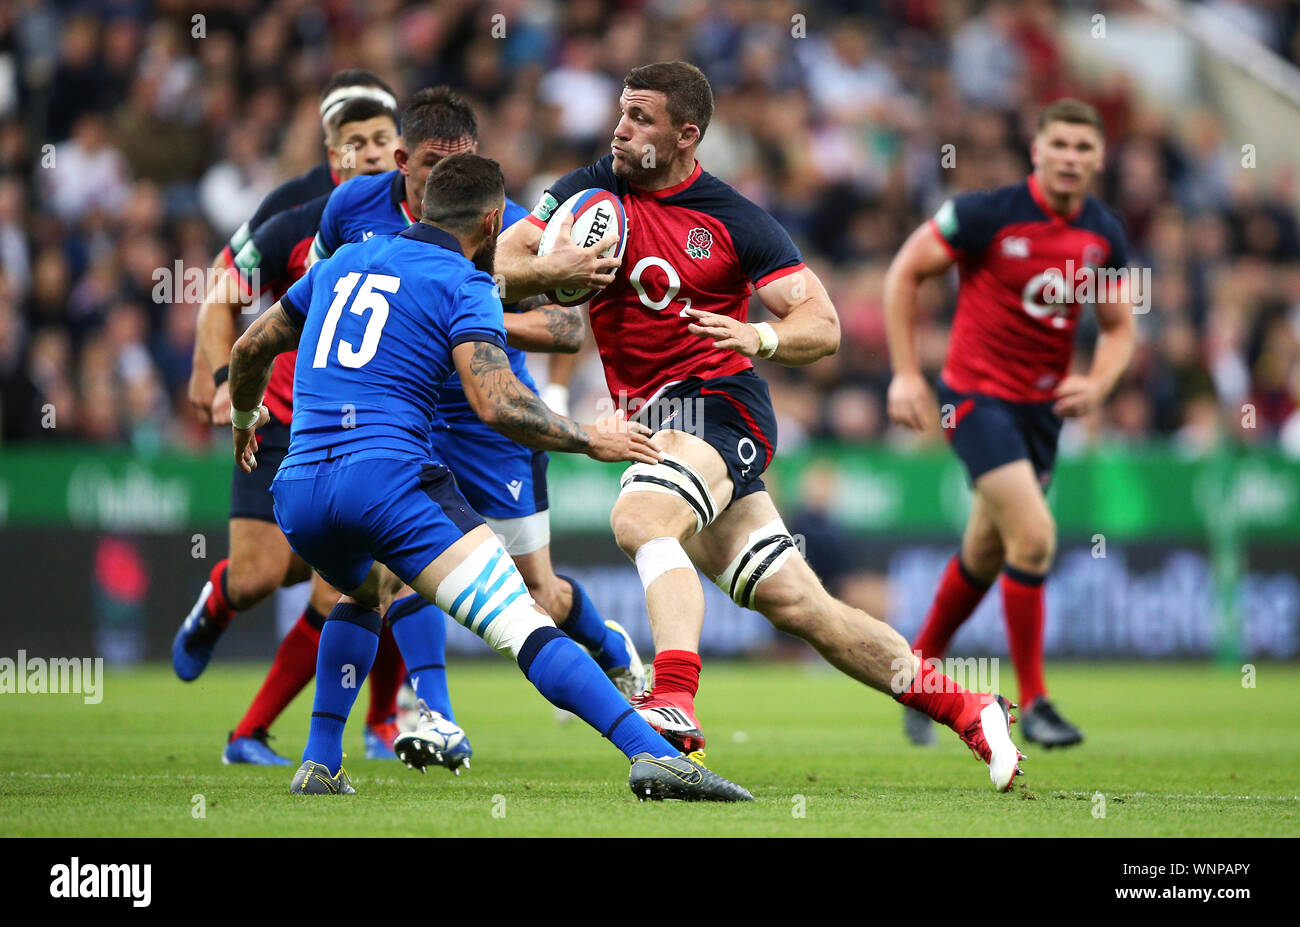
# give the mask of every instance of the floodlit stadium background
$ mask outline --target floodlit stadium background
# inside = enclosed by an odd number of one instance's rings
[[[512,197],[530,206],[549,180],[606,152],[622,77],[635,64],[685,57],[712,79],[718,109],[699,153],[703,165],[770,211],[790,231],[830,290],[844,324],[839,355],[797,371],[762,363],[780,418],[779,464],[769,480],[812,562],[838,594],[914,633],[964,519],[964,476],[936,433],[921,440],[888,426],[883,403],[889,375],[880,298],[885,268],[904,237],[951,193],[1019,181],[1028,170],[1027,144],[1038,104],[1068,93],[1095,102],[1109,127],[1108,170],[1098,192],[1124,219],[1135,265],[1152,269],[1151,311],[1140,318],[1138,356],[1104,410],[1065,428],[1053,502],[1063,539],[1048,593],[1048,655],[1253,658],[1300,655],[1300,153],[1300,7],[1280,2],[945,2],[938,0],[771,2],[262,2],[208,2],[200,15],[180,3],[7,4],[0,16],[0,581],[13,601],[0,619],[0,650],[104,655],[117,663],[166,658],[168,641],[225,542],[230,436],[194,422],[185,399],[198,302],[183,273],[199,273],[270,188],[324,157],[317,108],[320,86],[336,68],[370,67],[405,96],[424,85],[451,83],[477,107],[482,152],[501,161]],[[640,584],[609,538],[607,515],[619,470],[555,455],[551,488],[556,561],[582,579],[601,608],[649,644]],[[800,651],[752,613],[742,613],[712,589],[704,646],[715,653]],[[952,281],[924,290],[920,351],[931,375],[941,367],[953,306]],[[274,639],[270,605],[236,621],[217,657],[268,658]],[[1004,653],[999,604],[991,595],[953,647],[964,653]],[[573,411],[589,420],[604,384],[590,341],[573,383]],[[468,633],[452,632],[452,649],[486,652]],[[1095,328],[1084,322],[1078,362],[1085,363]],[[179,284],[159,296],[160,272]]]

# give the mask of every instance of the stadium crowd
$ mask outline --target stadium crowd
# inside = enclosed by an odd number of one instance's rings
[[[608,151],[622,76],[635,64],[682,57],[702,66],[714,85],[717,111],[700,150],[704,166],[774,213],[826,282],[841,316],[844,338],[840,353],[802,370],[764,365],[781,419],[782,446],[816,438],[913,443],[883,415],[889,375],[881,297],[887,263],[909,232],[955,192],[1016,182],[1029,171],[1027,144],[1037,106],[1062,94],[1080,95],[1100,107],[1108,128],[1108,168],[1100,192],[1128,228],[1132,264],[1152,268],[1151,310],[1141,318],[1135,364],[1102,411],[1068,426],[1063,449],[1165,438],[1191,453],[1204,452],[1229,430],[1247,443],[1278,443],[1300,455],[1300,231],[1295,174],[1273,163],[1247,170],[1220,117],[1207,107],[1180,112],[1176,121],[1145,106],[1130,78],[1115,73],[1100,84],[1083,84],[1068,67],[1059,33],[1066,5],[1040,0],[953,3],[940,0],[691,0],[535,2],[219,0],[197,15],[180,2],[10,3],[0,10],[0,428],[3,439],[200,447],[227,439],[194,421],[185,398],[202,273],[227,237],[277,182],[309,168],[323,156],[317,94],[331,71],[343,67],[371,67],[405,96],[423,86],[448,82],[478,108],[483,152],[500,160],[514,199],[531,206],[547,181]],[[947,346],[955,280],[924,289],[920,349],[928,371],[937,375]],[[1295,57],[1297,17],[1278,10],[1242,13],[1281,52]],[[574,412],[590,410],[604,386],[591,343],[574,381]],[[1082,365],[1093,329],[1083,325]]]

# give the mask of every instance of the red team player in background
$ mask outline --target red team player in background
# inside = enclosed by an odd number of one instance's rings
[[[356,69],[335,73],[323,92],[320,111],[328,148],[326,161],[270,192],[254,214],[233,236],[214,263],[215,281],[199,312],[190,399],[197,416],[216,425],[229,424],[230,402],[224,367],[237,333],[236,321],[250,297],[252,285],[276,298],[304,272],[304,259],[315,231],[315,218],[305,219],[302,236],[274,229],[297,227],[302,205],[316,200],[353,175],[392,170],[399,132],[395,115],[396,101],[390,88],[372,72]],[[274,520],[268,487],[277,467],[267,465],[260,473],[246,474],[236,468],[231,482],[230,555],[215,564],[192,612],[183,624],[173,645],[173,664],[180,679],[193,680],[204,671],[217,640],[237,611],[253,607],[281,586],[312,579],[309,605],[280,644],[266,679],[223,750],[225,763],[289,764],[265,744],[269,725],[314,675],[320,627],[339,595],[292,552]],[[367,720],[367,756],[378,758],[394,757],[389,747],[398,730],[392,720],[405,668],[387,629],[370,676],[371,708]],[[277,359],[265,400],[274,417],[259,434],[264,450],[277,461],[287,447],[292,411],[293,354]],[[348,138],[340,137],[340,118],[351,104],[366,100],[371,107],[349,126]]]
[[[1021,730],[1025,739],[1051,747],[1081,742],[1083,732],[1060,716],[1048,698],[1043,673],[1044,582],[1056,550],[1056,527],[1044,494],[1051,475],[1062,418],[1085,415],[1103,401],[1128,364],[1134,350],[1135,324],[1126,288],[1092,287],[1100,334],[1088,373],[1069,373],[1081,304],[1064,293],[1086,281],[1086,268],[1122,269],[1127,261],[1125,235],[1119,220],[1088,191],[1104,160],[1104,129],[1096,109],[1083,102],[1063,98],[1043,109],[1031,150],[1034,172],[1025,182],[991,191],[963,194],[944,204],[935,217],[912,233],[892,263],[886,279],[885,308],[893,377],[888,394],[888,415],[896,423],[922,431],[938,417],[935,398],[922,374],[913,345],[918,285],[958,265],[960,282],[949,351],[939,384],[942,431],[966,467],[973,486],[972,506],[959,553],[949,562],[914,647],[924,659],[942,658],[953,635],[973,611],[999,572],[1010,653],[1020,685]],[[933,740],[928,719],[907,711],[904,728],[916,744]]]
[[[754,355],[787,365],[808,364],[839,349],[839,321],[825,290],[782,228],[766,212],[702,169],[694,154],[713,114],[713,98],[706,76],[686,62],[666,62],[633,69],[626,78],[610,155],[551,184],[528,222],[517,222],[499,241],[496,270],[505,279],[508,299],[519,299],[560,286],[602,287],[589,304],[592,327],[613,399],[655,430],[653,442],[665,455],[661,463],[630,466],[611,517],[616,539],[639,569],[656,647],[654,689],[635,702],[642,717],[685,751],[701,748],[705,740],[693,707],[701,669],[698,647],[705,607],[697,566],[739,603],[759,611],[779,628],[807,640],[844,673],[951,726],[988,766],[995,788],[1008,789],[1017,773],[1019,755],[1010,739],[1004,699],[964,691],[951,680],[915,659],[903,638],[888,625],[831,597],[799,554],[760,478],[776,451],[776,423],[766,385],[753,371]],[[624,256],[595,262],[586,281],[576,281],[554,253],[537,256],[542,229],[569,195],[594,186],[617,194],[629,218]],[[756,325],[746,322],[751,288],[777,320]]]

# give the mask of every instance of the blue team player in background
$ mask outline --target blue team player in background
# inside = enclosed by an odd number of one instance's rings
[[[504,182],[497,163],[470,153],[446,157],[429,173],[420,221],[396,235],[342,246],[329,261],[320,261],[240,337],[231,352],[230,383],[235,459],[247,472],[256,467],[256,427],[268,417],[261,400],[275,356],[299,348],[294,381],[295,409],[289,449],[272,486],[277,520],[294,550],[344,595],[328,617],[321,634],[310,735],[290,791],[300,794],[354,793],[342,766],[342,734],[358,690],[375,657],[383,611],[404,582],[519,664],[529,681],[553,704],[576,714],[618,747],[631,761],[629,784],[639,798],[733,801],[752,800],[751,794],[674,749],[634,711],[594,660],[536,605],[501,542],[463,499],[447,466],[430,450],[437,394],[453,371],[458,371],[467,400],[479,418],[510,438],[546,450],[581,452],[602,461],[658,461],[646,428],[624,421],[621,412],[586,426],[555,414],[512,373],[506,353],[503,311],[491,273],[504,210]],[[406,662],[415,665],[429,656],[398,638]]]
[[[646,671],[630,636],[618,622],[606,621],[578,582],[555,573],[550,556],[549,502],[546,482],[547,454],[519,444],[483,423],[472,408],[454,369],[436,397],[437,416],[432,433],[435,451],[447,463],[468,503],[485,519],[514,560],[532,596],[570,637],[584,645],[628,699],[647,688]],[[472,107],[448,87],[436,87],[415,92],[401,114],[402,141],[395,154],[399,170],[353,179],[333,190],[324,209],[309,260],[324,260],[346,243],[363,241],[374,235],[395,235],[419,219],[426,176],[439,159],[458,153],[478,153],[478,126]],[[581,348],[585,330],[581,307],[561,308],[540,297],[506,309],[507,355],[511,370],[530,391],[538,392],[527,367],[525,350],[574,353]],[[417,635],[436,638],[429,667],[409,667],[419,695],[439,716],[455,721],[445,677],[445,623],[418,595],[401,597],[387,614],[396,638]],[[502,229],[525,217],[528,211],[506,198]]]

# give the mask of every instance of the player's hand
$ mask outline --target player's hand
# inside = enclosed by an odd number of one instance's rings
[[[930,424],[938,420],[938,403],[921,373],[901,373],[894,376],[888,389],[887,398],[887,410],[889,419],[895,423],[917,431],[926,431]]]
[[[1052,409],[1060,417],[1077,417],[1085,415],[1100,405],[1103,395],[1101,385],[1090,376],[1078,374],[1071,374],[1064,378],[1053,393],[1057,400]]]
[[[618,243],[617,235],[609,234],[593,245],[583,248],[574,243],[571,236],[573,217],[569,212],[562,220],[561,230],[554,247],[543,259],[549,262],[548,278],[552,280],[551,288],[602,289],[614,281],[615,273],[621,264],[621,257],[600,257],[602,252]]]
[[[690,333],[699,337],[713,339],[715,348],[731,350],[748,357],[756,356],[760,348],[760,338],[754,326],[731,317],[702,310],[688,308],[683,311],[685,315],[696,320],[687,326]]]
[[[594,459],[606,462],[628,461],[655,464],[662,460],[662,452],[650,442],[652,432],[643,424],[627,420],[624,410],[620,408],[611,414],[600,418],[593,424],[585,427],[590,437],[590,445],[585,453]]]
[[[212,371],[204,364],[194,363],[188,387],[188,400],[197,419],[205,424],[212,424],[214,385]]]
[[[259,409],[259,414],[256,422],[251,428],[245,429],[232,428],[235,461],[243,471],[251,474],[257,467],[256,453],[258,449],[258,443],[255,432],[269,422],[269,412],[263,404]]]
[[[210,422],[216,426],[231,425],[230,408],[229,380],[216,387],[213,397],[210,412]]]

